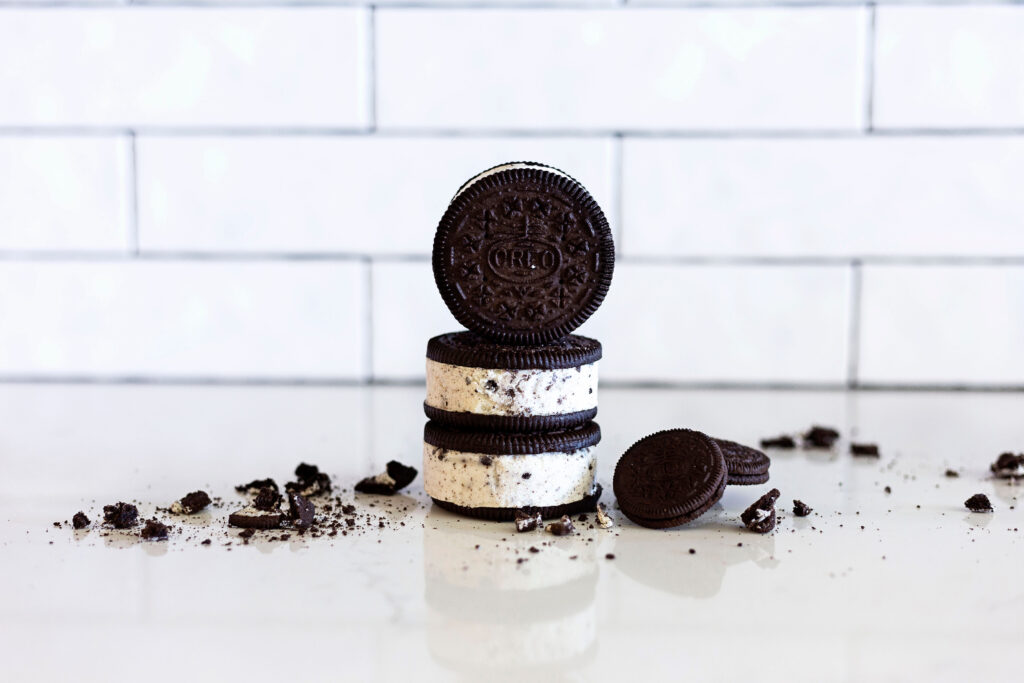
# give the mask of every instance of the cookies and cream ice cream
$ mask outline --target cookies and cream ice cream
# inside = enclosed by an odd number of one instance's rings
[[[567,453],[559,452],[519,455],[495,455],[467,452],[442,448],[424,443],[424,484],[427,495],[463,507],[507,508],[556,506],[575,502],[592,494],[595,488],[596,454],[594,445]]]
[[[483,415],[516,416],[551,415],[589,410],[597,407],[597,362],[571,368],[550,370],[536,369],[503,369],[468,367],[446,364],[428,359],[426,364],[427,406],[453,412],[465,412]]]

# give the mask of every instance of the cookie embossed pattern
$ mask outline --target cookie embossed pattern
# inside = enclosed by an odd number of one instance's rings
[[[584,187],[563,171],[538,163],[514,162],[490,168],[466,182],[456,193],[437,227],[432,258],[435,282],[449,310],[469,330],[439,335],[427,342],[427,389],[424,410],[430,421],[424,431],[425,490],[438,506],[458,514],[493,520],[511,520],[517,510],[527,510],[547,518],[594,510],[602,490],[594,478],[600,431],[596,423],[598,367],[603,351],[599,341],[569,334],[597,310],[610,286],[614,264],[612,233],[603,212]],[[580,434],[587,434],[586,443],[568,445]]]

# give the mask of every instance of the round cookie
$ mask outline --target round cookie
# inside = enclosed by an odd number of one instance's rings
[[[472,332],[457,332],[440,335],[429,340],[427,347],[426,375],[427,393],[424,410],[428,418],[441,424],[463,430],[501,432],[537,432],[570,429],[591,420],[597,415],[597,364],[602,354],[601,343],[590,338],[571,335],[540,346],[516,346],[494,343]]]
[[[564,337],[590,317],[603,300],[611,282],[614,265],[614,245],[611,231],[603,212],[583,186],[562,171],[537,163],[515,162],[494,167],[475,176],[460,188],[442,217],[435,236],[432,259],[435,280],[444,301],[457,320],[467,328],[499,343],[535,345]]]
[[[715,439],[725,459],[727,470],[727,485],[755,485],[764,483],[769,480],[769,474],[770,460],[767,455],[756,449],[731,441],[723,439]]]
[[[654,433],[633,444],[618,461],[614,474],[613,488],[621,510],[631,520],[640,525],[653,528],[664,528],[681,525],[696,519],[713,506],[723,495],[727,479],[727,471],[724,456],[715,440],[702,433],[685,429],[674,429]]]
[[[517,509],[539,510],[544,517],[593,510],[600,495],[600,487],[595,483],[596,466],[595,448],[601,437],[598,424],[590,422],[578,428],[557,432],[533,434],[514,434],[465,432],[431,422],[424,427],[424,451],[423,466],[425,491],[439,506],[464,515],[493,520],[512,520]]]

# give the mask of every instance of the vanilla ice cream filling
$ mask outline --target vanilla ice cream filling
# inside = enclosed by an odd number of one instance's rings
[[[475,176],[468,181],[460,188],[452,199],[453,201],[474,184],[490,176],[507,170],[526,169],[537,169],[549,172],[559,176],[573,180],[570,176],[555,168],[541,164],[520,162],[503,164],[484,171]]]
[[[485,507],[516,508],[528,506],[544,507],[561,505],[578,501],[593,493],[595,488],[596,457],[594,445],[570,452],[553,452],[524,455],[488,455],[446,449],[424,443],[424,484],[427,494],[433,498],[466,507]]]
[[[550,370],[534,369],[516,370],[466,367],[441,363],[428,359],[426,365],[427,405],[440,410],[496,416],[543,416],[573,413],[597,408],[598,362],[569,368]]]

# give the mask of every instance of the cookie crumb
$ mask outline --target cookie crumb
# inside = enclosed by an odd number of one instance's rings
[[[757,533],[764,534],[774,530],[776,523],[775,502],[780,494],[779,489],[772,489],[748,507],[741,515],[741,520],[748,529]]]
[[[978,493],[967,499],[964,504],[972,512],[993,512],[993,508],[988,498],[985,494]]]
[[[170,528],[153,517],[145,522],[143,529],[140,532],[140,536],[145,540],[167,540]]]
[[[81,510],[72,517],[72,525],[75,530],[81,530],[91,525],[91,521]]]
[[[546,531],[557,536],[563,536],[571,534],[576,530],[571,520],[568,516],[563,515],[559,520],[548,524],[545,528]]]
[[[793,499],[793,514],[798,517],[806,517],[814,510],[803,502],[799,500]]]

